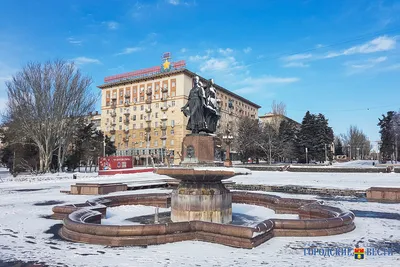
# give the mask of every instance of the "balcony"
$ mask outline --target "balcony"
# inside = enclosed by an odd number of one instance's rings
[[[111,131],[110,129],[110,134],[113,135],[115,135],[116,131],[117,130],[113,129]]]
[[[148,126],[143,129],[147,132],[150,132],[151,131],[151,127],[149,126]]]
[[[126,101],[125,100],[124,105],[125,107],[129,107],[130,106],[130,102]]]
[[[162,106],[161,109],[163,111],[167,111],[168,110],[168,106]]]
[[[111,115],[111,117],[116,117],[116,112],[112,112]]]
[[[145,111],[147,113],[151,113],[152,109],[150,108],[146,108]]]
[[[130,120],[129,122],[129,119],[125,119],[124,122],[125,124],[129,124]]]
[[[125,94],[125,98],[130,98],[132,96],[129,94]]]
[[[148,123],[151,123],[152,120],[151,117],[149,117],[144,120]]]
[[[125,142],[129,142],[129,137],[124,137],[123,140]]]
[[[162,140],[166,140],[167,138],[167,136],[165,135],[163,135],[159,138]]]
[[[111,100],[117,100],[117,95],[113,95],[111,98]]]
[[[145,102],[147,104],[151,104],[152,102],[151,98],[147,98]]]
[[[168,119],[166,115],[164,115],[163,117],[162,115],[161,121],[166,121]]]
[[[112,104],[111,102],[111,108],[114,109],[115,109],[117,105],[114,101]]]
[[[162,87],[162,92],[168,92],[168,87],[166,86],[164,87]]]
[[[167,129],[167,125],[165,124],[161,124],[160,126],[161,130],[166,130]]]
[[[129,133],[129,129],[124,129],[124,133],[127,134]]]
[[[116,121],[113,121],[110,123],[112,126],[116,126]]]
[[[146,92],[147,95],[151,95],[152,93],[152,89],[147,89]]]

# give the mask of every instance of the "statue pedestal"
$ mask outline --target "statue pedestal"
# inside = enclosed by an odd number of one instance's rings
[[[180,165],[187,166],[193,166],[197,165],[204,166],[215,166],[219,160],[221,141],[218,137],[210,135],[204,134],[191,134],[184,137],[182,144],[182,154],[183,160]]]

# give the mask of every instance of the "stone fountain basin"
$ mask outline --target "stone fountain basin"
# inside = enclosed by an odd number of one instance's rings
[[[154,171],[156,174],[169,176],[169,177],[184,181],[191,182],[191,181],[196,182],[216,182],[227,179],[237,175],[246,175],[251,174],[250,170],[243,168],[235,168],[213,167],[197,167],[193,168],[189,167],[185,168],[186,167],[175,167],[171,168],[158,168]]]

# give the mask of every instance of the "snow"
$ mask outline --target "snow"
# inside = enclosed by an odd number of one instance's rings
[[[355,189],[364,190],[373,187],[400,187],[400,173],[309,173],[287,172],[277,172],[253,171],[252,175],[242,176],[236,176],[229,179],[226,181],[233,181],[239,184],[252,184],[275,185],[295,185],[316,187],[323,188]]]
[[[316,237],[275,237],[253,250],[238,249],[216,244],[197,241],[187,241],[143,248],[139,247],[120,247],[116,248],[68,242],[51,238],[52,234],[45,232],[61,221],[47,219],[43,217],[51,214],[52,205],[46,205],[45,201],[57,201],[66,203],[77,203],[98,197],[60,194],[59,190],[68,190],[70,185],[79,182],[129,182],[164,179],[167,177],[148,173],[104,177],[86,177],[75,180],[68,178],[60,180],[53,179],[44,181],[37,178],[19,182],[8,180],[0,183],[0,259],[4,261],[17,259],[27,261],[42,261],[51,266],[114,266],[266,266],[399,266],[400,258],[399,253],[392,256],[368,256],[363,260],[355,260],[351,257],[329,257],[304,255],[304,248],[315,246],[319,248],[334,247],[353,247],[357,244],[364,247],[380,247],[392,244],[400,246],[400,220],[365,217],[355,217],[356,230],[340,235]],[[313,173],[261,172],[253,172],[252,175],[234,177],[232,180],[239,182],[273,184],[294,184],[324,187],[357,188],[367,188],[371,186],[400,186],[400,176],[396,174],[347,174]],[[396,214],[400,213],[400,204],[391,204],[350,201],[344,197],[331,200],[324,200],[325,204],[356,210]],[[155,212],[153,207],[138,207],[120,207],[111,209],[107,215],[109,222],[121,222],[123,217],[132,214],[146,214]],[[242,212],[262,219],[275,217],[271,210],[238,204],[234,204],[234,212]],[[118,195],[170,191],[163,189],[149,189],[145,190],[113,193],[109,195]],[[309,195],[290,195],[282,193],[269,193],[285,197],[293,197],[322,200],[320,197]]]

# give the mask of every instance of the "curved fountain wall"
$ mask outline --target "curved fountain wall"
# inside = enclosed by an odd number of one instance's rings
[[[115,196],[101,198],[88,202],[75,205],[56,206],[53,208],[54,218],[64,218],[64,224],[59,233],[61,237],[67,240],[78,242],[114,246],[141,245],[153,245],[188,240],[197,240],[216,243],[239,248],[253,248],[276,236],[320,236],[340,234],[354,230],[354,213],[337,208],[320,204],[318,201],[283,198],[271,195],[245,192],[231,192],[233,203],[240,203],[258,205],[273,209],[277,213],[290,213],[299,214],[300,219],[270,219],[261,222],[254,227],[247,227],[193,220],[189,221],[147,225],[101,225],[101,219],[107,207],[113,207],[121,205],[148,205],[162,207],[168,207],[171,199],[169,194],[150,194]]]

